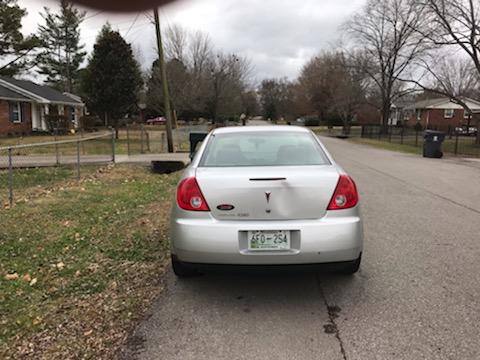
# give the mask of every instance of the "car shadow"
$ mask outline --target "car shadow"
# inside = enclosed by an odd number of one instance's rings
[[[171,280],[170,284],[175,287],[175,292],[180,292],[182,296],[194,296],[198,299],[208,302],[219,303],[223,302],[255,300],[257,304],[267,304],[271,305],[276,303],[296,307],[300,303],[322,300],[324,296],[328,296],[328,287],[345,288],[346,293],[351,286],[361,281],[359,275],[345,275],[329,271],[269,271],[210,271],[195,277],[178,279],[172,274],[168,274]]]

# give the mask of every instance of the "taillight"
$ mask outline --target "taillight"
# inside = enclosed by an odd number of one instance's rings
[[[357,205],[359,198],[356,186],[354,182],[348,175],[342,174],[340,177],[334,193],[327,209],[328,210],[335,210],[346,209],[351,208]]]
[[[177,200],[178,206],[182,209],[190,211],[210,211],[210,210],[206,201],[194,176],[183,180],[182,180],[178,186],[177,191]]]

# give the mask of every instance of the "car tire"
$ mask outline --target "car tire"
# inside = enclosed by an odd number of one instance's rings
[[[172,255],[171,259],[171,263],[173,271],[176,276],[180,278],[186,278],[190,277],[197,276],[199,275],[198,271],[190,267],[185,266],[182,262],[179,261],[176,257]]]
[[[346,264],[342,270],[342,273],[348,275],[352,275],[359,271],[361,263],[362,254],[360,254],[360,256],[355,260]]]

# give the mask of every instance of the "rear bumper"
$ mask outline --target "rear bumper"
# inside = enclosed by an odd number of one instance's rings
[[[307,272],[316,272],[320,271],[325,272],[335,272],[343,270],[347,267],[353,265],[356,260],[347,261],[309,264],[278,264],[254,265],[232,264],[217,264],[195,263],[184,262],[180,261],[176,255],[172,255],[172,259],[176,261],[181,262],[182,266],[194,270],[209,272],[216,272],[223,273],[228,272],[237,273],[263,273],[261,274],[269,273],[300,272],[298,273]]]
[[[191,214],[178,209],[173,210],[171,226],[171,252],[180,262],[196,264],[239,265],[264,265],[315,264],[353,261],[358,258],[363,250],[363,228],[358,208],[329,212],[324,218],[317,220],[269,221],[220,221],[213,218],[209,213],[195,214],[193,219]],[[292,249],[288,251],[253,252],[248,250],[247,234],[248,230],[291,230]]]

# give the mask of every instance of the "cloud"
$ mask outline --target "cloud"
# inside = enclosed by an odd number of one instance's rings
[[[257,80],[267,77],[285,77],[294,78],[308,59],[321,50],[335,47],[341,34],[338,28],[365,0],[244,0],[240,2],[236,0],[183,0],[160,10],[160,14],[163,25],[176,23],[192,30],[200,30],[208,33],[216,47],[226,52],[233,52],[251,59]],[[137,14],[123,15],[104,13],[89,9],[89,17],[82,26],[82,39],[86,45],[86,50],[91,51],[96,35],[104,23],[108,21],[126,37],[142,55],[144,68],[148,68],[155,55],[154,29],[145,14],[141,13],[134,23]],[[28,18],[24,22],[25,32],[35,31],[37,25],[41,20],[39,13],[44,5],[54,8],[57,3],[48,0],[40,2],[36,0],[19,0],[20,4],[29,10]]]

